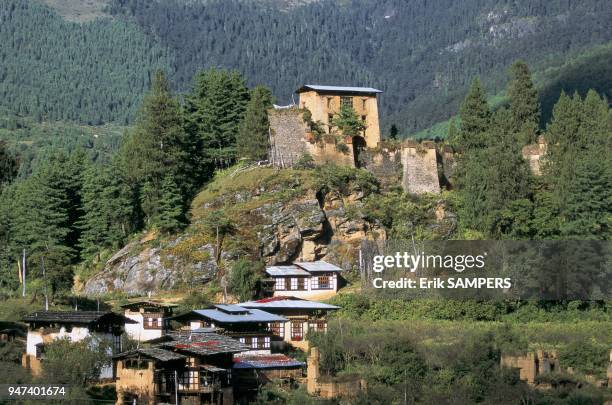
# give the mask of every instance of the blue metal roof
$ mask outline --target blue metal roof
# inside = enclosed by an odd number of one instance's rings
[[[369,94],[382,93],[382,91],[374,88],[368,87],[361,87],[339,86],[317,85],[306,84],[304,85],[296,91],[297,93],[314,90],[315,91],[333,92],[346,93],[356,93]]]
[[[248,311],[244,308],[237,305],[225,304],[215,304],[214,307],[218,308],[218,309],[228,313],[243,313]]]
[[[315,272],[339,272],[343,271],[343,269],[335,265],[326,262],[321,260],[317,261],[309,262],[295,262],[294,264],[298,267],[312,273]]]
[[[323,310],[336,310],[341,307],[320,302],[301,299],[293,297],[282,296],[280,297],[276,297],[241,303],[240,305],[246,308],[260,308],[265,310],[282,309],[300,309]]]
[[[272,276],[308,276],[311,274],[306,271],[290,264],[289,266],[271,266],[266,268],[266,273]]]
[[[243,308],[245,313],[235,314],[227,313],[217,309],[194,310],[192,312],[202,317],[213,321],[217,323],[244,323],[267,322],[285,322],[288,320],[281,316],[276,315],[257,309],[251,309]]]

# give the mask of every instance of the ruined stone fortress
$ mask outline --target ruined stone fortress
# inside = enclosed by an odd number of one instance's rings
[[[312,85],[304,85],[295,92],[299,95],[299,104],[282,107],[276,106],[268,111],[269,122],[270,160],[274,166],[285,168],[294,166],[306,155],[310,155],[315,164],[331,163],[367,169],[377,176],[382,183],[393,184],[401,183],[403,190],[412,194],[437,193],[450,186],[454,167],[454,154],[450,147],[430,141],[418,142],[411,140],[396,144],[381,141],[377,97],[382,91],[373,88]],[[343,136],[333,125],[333,119],[340,111],[343,106],[350,106],[367,126],[361,135],[351,136]],[[546,150],[542,140],[536,145],[530,145],[523,150],[523,155],[528,160],[533,171],[539,175],[539,160]]]

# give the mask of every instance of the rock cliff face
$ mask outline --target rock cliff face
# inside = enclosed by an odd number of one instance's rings
[[[90,295],[119,291],[135,294],[139,294],[205,283],[220,276],[231,267],[232,262],[242,257],[262,260],[268,264],[290,263],[297,259],[309,261],[324,258],[347,268],[356,265],[357,249],[362,240],[385,238],[386,234],[381,226],[365,219],[362,211],[365,194],[357,185],[347,184],[342,192],[334,190],[323,192],[312,183],[312,173],[285,170],[257,169],[212,183],[194,202],[192,209],[192,224],[179,236],[131,242],[108,260],[103,270],[85,282],[84,293]],[[223,212],[232,223],[232,231],[220,237],[218,253],[215,233],[207,229],[207,219],[213,213]]]

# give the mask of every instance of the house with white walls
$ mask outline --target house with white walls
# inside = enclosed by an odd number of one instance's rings
[[[327,332],[328,315],[333,311],[340,309],[340,307],[316,301],[311,301],[290,296],[278,296],[274,297],[240,303],[239,306],[253,310],[257,309],[286,318],[288,321],[284,323],[274,323],[270,324],[270,329],[273,335],[272,342],[273,347],[278,343],[288,344],[308,352],[309,345],[307,339],[308,332]]]
[[[311,299],[323,299],[328,298],[336,294],[339,288],[339,283],[343,269],[335,265],[322,261],[316,261],[312,262],[296,262],[291,265],[286,265],[270,266],[266,267],[266,272],[272,281],[272,296],[285,296],[289,295],[300,298]]]
[[[173,309],[178,305],[158,302],[149,300],[137,301],[128,303],[121,306],[124,310],[124,316],[135,321],[137,323],[126,324],[125,330],[130,338],[139,341],[146,341],[158,338],[165,334],[169,328],[169,319],[173,314]]]
[[[121,353],[121,337],[125,331],[125,325],[136,322],[123,316],[112,312],[88,311],[68,311],[62,312],[42,311],[31,313],[21,320],[28,325],[26,351],[22,357],[22,365],[34,375],[39,375],[42,369],[41,364],[45,357],[45,346],[57,339],[67,338],[72,342],[78,342],[91,336],[93,342],[100,342],[105,341],[111,344],[112,349],[109,353],[109,364],[101,369],[100,379],[113,379],[113,369],[110,359],[113,353]]]

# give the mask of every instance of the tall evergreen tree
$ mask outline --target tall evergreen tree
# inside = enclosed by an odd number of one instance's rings
[[[236,138],[239,126],[244,117],[246,106],[249,99],[249,93],[243,77],[236,71],[229,72],[224,70],[211,69],[197,73],[192,92],[186,96],[185,110],[186,126],[187,131],[191,136],[200,138],[201,142],[203,162],[207,170],[205,177],[211,176],[214,168],[228,166],[236,159]]]
[[[140,190],[141,197],[147,200],[147,208],[141,209],[145,214],[147,223],[151,218],[158,207],[159,192],[165,177],[169,175],[173,177],[174,181],[179,187],[179,194],[182,200],[186,201],[193,193],[198,184],[198,177],[196,173],[198,164],[197,150],[194,142],[185,131],[179,103],[171,94],[169,84],[163,72],[157,72],[150,92],[146,95],[136,124],[122,148],[121,155],[121,160],[124,172],[129,183],[133,187],[143,187],[147,184],[147,190]]]
[[[507,92],[510,99],[510,109],[512,116],[513,129],[518,135],[519,142],[523,145],[535,142],[538,130],[540,118],[540,106],[538,96],[538,92],[532,81],[528,66],[524,61],[518,60],[511,66],[510,71],[511,78]]]
[[[487,138],[486,133],[490,127],[491,113],[486,99],[486,95],[482,87],[479,79],[475,79],[472,84],[469,91],[460,108],[461,126],[454,145],[461,151],[466,151],[478,148],[484,148],[487,144]]]
[[[5,184],[11,181],[17,173],[18,165],[17,159],[7,150],[6,143],[2,140],[0,140],[0,188]]]
[[[238,156],[248,158],[252,160],[264,160],[268,153],[269,141],[268,139],[269,135],[268,130],[269,124],[267,110],[272,107],[272,94],[270,90],[263,86],[257,86],[251,92],[251,96],[246,108],[245,116],[240,126],[236,141],[237,146]]]
[[[40,267],[44,260],[47,275],[52,292],[69,289],[72,285],[72,272],[70,267],[77,255],[72,239],[73,233],[77,226],[71,213],[79,209],[76,204],[72,181],[69,177],[73,172],[68,158],[63,154],[58,154],[51,157],[40,165],[36,172],[19,186],[16,191],[13,215],[13,237],[14,255],[18,257],[22,249],[26,249],[28,257],[28,268],[35,269],[31,274],[40,276]]]
[[[157,227],[163,232],[169,232],[176,231],[185,224],[185,219],[182,199],[180,197],[178,188],[171,177],[167,176],[164,180],[161,191],[161,197],[158,209],[153,219],[153,225]]]
[[[133,201],[130,190],[122,179],[121,174],[114,166],[103,168],[91,165],[84,174],[83,199],[83,216],[79,224],[82,230],[79,245],[86,256],[96,254],[98,259],[101,251],[105,248],[118,248],[124,241],[133,227],[132,219]]]

